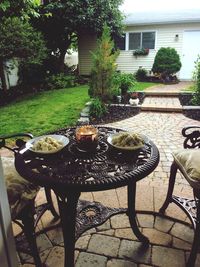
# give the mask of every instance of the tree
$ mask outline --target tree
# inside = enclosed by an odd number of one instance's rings
[[[41,34],[35,30],[33,28],[27,21],[23,21],[16,17],[9,18],[4,18],[0,24],[0,33],[1,31],[0,38],[0,76],[3,90],[7,89],[5,78],[4,70],[6,66],[5,65],[6,61],[10,59],[17,58],[25,60],[33,63],[38,64],[45,58],[47,52],[44,41]]]
[[[160,48],[158,51],[154,60],[154,62],[152,70],[155,73],[159,73],[161,74],[163,78],[168,77],[173,74],[174,74],[180,70],[181,66],[180,58],[177,52],[174,48],[166,47],[168,48]]]
[[[123,17],[121,13],[118,8],[122,1],[123,0],[64,0],[60,1],[50,0],[45,0],[43,5],[41,5],[39,10],[40,16],[38,19],[34,19],[34,25],[38,29],[43,33],[47,43],[47,47],[59,58],[60,71],[62,71],[64,67],[64,57],[67,51],[71,44],[77,40],[78,34],[82,31],[90,31],[93,33],[101,34],[104,22],[107,22],[112,32],[120,33],[122,26],[122,21]]]
[[[41,1],[39,0],[1,0],[0,7],[0,20],[6,17],[23,17],[23,19],[29,19],[30,16],[37,16],[39,15],[36,10],[37,7],[39,6]]]
[[[198,55],[198,57],[196,61],[195,62],[195,66],[193,74],[194,85],[195,91],[194,95],[192,99],[192,103],[195,105],[200,105],[200,55]]]
[[[111,97],[116,86],[116,84],[114,80],[114,75],[116,71],[117,67],[116,63],[115,63],[117,56],[118,58],[119,53],[118,51],[114,51],[114,43],[111,39],[110,30],[108,26],[104,24],[102,36],[98,41],[97,48],[95,52],[91,52],[92,54],[92,58],[93,64],[91,72],[91,80],[90,84],[89,93],[92,97],[99,97],[103,102],[107,102]]]

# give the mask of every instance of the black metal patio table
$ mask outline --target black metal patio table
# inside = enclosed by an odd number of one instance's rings
[[[65,267],[70,267],[74,266],[74,258],[75,242],[84,231],[104,223],[107,219],[116,214],[125,212],[129,218],[130,224],[134,233],[139,240],[147,245],[149,241],[140,231],[137,225],[135,208],[136,186],[137,181],[141,180],[151,173],[157,167],[159,160],[159,152],[155,144],[147,137],[143,136],[145,143],[143,147],[135,151],[121,151],[109,146],[106,138],[110,135],[124,130],[121,129],[101,126],[97,126],[99,133],[99,138],[98,145],[95,151],[91,153],[86,153],[78,149],[75,137],[75,127],[58,130],[54,134],[64,135],[70,139],[69,144],[60,152],[50,155],[36,154],[28,150],[22,148],[15,156],[15,166],[20,175],[32,182],[45,187],[54,191],[57,197],[64,239],[65,255]],[[121,187],[127,185],[128,208],[112,208],[106,207],[97,202],[90,202],[79,199],[81,192],[87,192],[107,190]]]

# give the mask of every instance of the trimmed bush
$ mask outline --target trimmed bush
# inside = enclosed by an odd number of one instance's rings
[[[160,74],[163,79],[164,79],[176,73],[180,70],[181,66],[180,58],[177,52],[174,48],[166,47],[168,48],[160,48],[157,53],[155,58],[152,70],[155,73]]]

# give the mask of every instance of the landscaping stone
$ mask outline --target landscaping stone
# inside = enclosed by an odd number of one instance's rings
[[[100,254],[111,257],[116,257],[118,253],[120,243],[120,239],[113,237],[103,235],[95,234],[91,237],[88,248],[88,252],[93,252],[99,254]]]
[[[150,264],[151,262],[151,248],[150,246],[144,247],[141,242],[132,241],[126,240],[122,240],[120,246],[119,253],[119,257],[122,258],[131,259],[135,261],[133,262],[140,263],[145,263]]]
[[[103,256],[93,254],[89,253],[81,252],[79,255],[76,263],[76,267],[106,267],[107,258]]]

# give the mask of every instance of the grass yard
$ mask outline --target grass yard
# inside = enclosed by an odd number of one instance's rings
[[[135,86],[131,88],[130,92],[131,91],[143,91],[147,88],[157,85],[161,85],[159,83],[147,82],[137,82]]]
[[[36,136],[43,134],[46,132],[58,129],[63,127],[75,125],[85,104],[89,100],[88,91],[88,86],[77,86],[79,87],[57,90],[49,91],[38,93],[34,95],[25,97],[24,99],[0,108],[1,119],[0,122],[0,134],[6,134],[24,132],[30,132]]]

